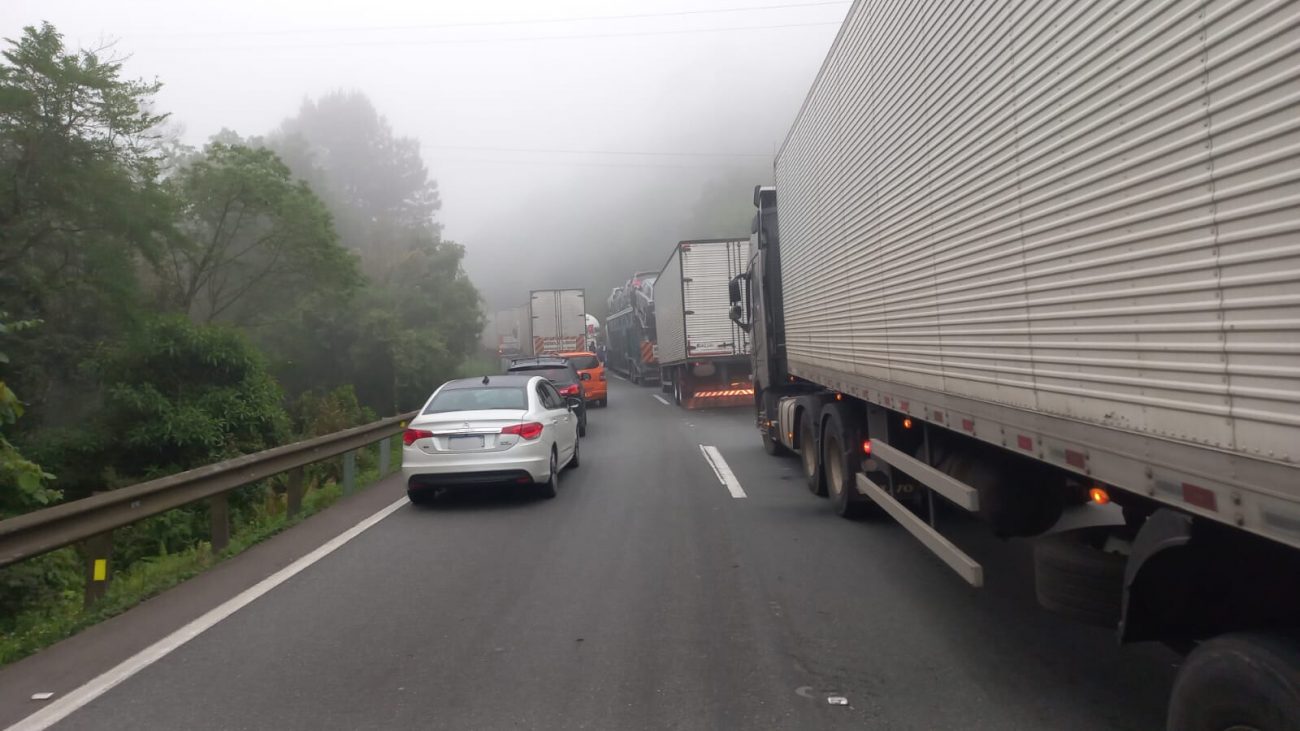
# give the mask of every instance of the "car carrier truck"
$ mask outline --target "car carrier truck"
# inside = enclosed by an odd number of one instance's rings
[[[980,517],[998,536],[1033,541],[1037,598],[1047,609],[1114,628],[1121,641],[1156,640],[1186,651],[1170,697],[1168,730],[1300,729],[1300,149],[1300,4],[1263,0],[1082,3],[984,0],[928,6],[900,0],[858,1],[852,7],[774,162],[774,187],[758,188],[751,265],[730,287],[733,319],[752,334],[757,426],[767,452],[796,452],[810,491],[829,497],[839,515],[891,516],[965,580],[979,587],[984,569],[943,534],[935,513],[956,509]]]
[[[751,242],[745,238],[684,241],[678,243],[654,282],[655,332],[662,390],[673,394],[674,402],[688,408],[747,404],[751,401],[749,335],[730,319],[727,298],[729,281],[746,269]]]
[[[637,272],[622,286],[613,291],[607,303],[608,316],[606,322],[607,352],[607,366],[636,384],[654,384],[659,382],[659,368],[657,360],[653,287],[657,272]]]

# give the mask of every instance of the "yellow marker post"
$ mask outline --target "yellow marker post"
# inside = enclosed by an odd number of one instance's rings
[[[105,595],[111,582],[110,563],[113,552],[113,543],[111,531],[88,538],[78,549],[84,559],[84,606],[89,607]]]

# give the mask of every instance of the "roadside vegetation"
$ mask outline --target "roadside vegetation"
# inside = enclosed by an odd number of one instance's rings
[[[58,31],[46,23],[7,40],[0,66],[0,277],[0,519],[299,439],[325,434],[415,407],[440,380],[453,375],[476,349],[482,323],[478,293],[462,269],[463,248],[440,237],[438,188],[421,161],[417,140],[398,136],[362,94],[344,91],[304,102],[297,114],[266,134],[246,136],[225,129],[200,148],[185,146],[155,99],[161,83],[123,78],[121,64],[105,50],[69,50]],[[165,589],[223,558],[207,548],[207,508],[196,504],[114,531],[112,590],[90,612],[81,612],[84,563],[73,547],[0,570],[0,662],[9,661]],[[284,527],[283,488],[272,479],[231,494],[232,552]],[[337,464],[312,467],[304,515],[337,498]]]

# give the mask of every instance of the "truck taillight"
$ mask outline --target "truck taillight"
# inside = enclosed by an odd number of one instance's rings
[[[405,446],[410,446],[417,440],[425,438],[429,438],[433,436],[432,432],[425,430],[408,428],[403,433],[403,441]]]
[[[540,436],[543,430],[543,425],[536,422],[528,422],[519,424],[506,426],[501,429],[501,434],[505,435],[510,434],[517,435],[526,440],[535,440]]]

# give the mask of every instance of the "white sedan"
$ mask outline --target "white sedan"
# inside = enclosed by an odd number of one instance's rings
[[[402,468],[410,501],[422,505],[447,488],[502,484],[535,486],[542,497],[555,497],[561,468],[579,466],[578,418],[572,402],[564,399],[545,377],[523,374],[448,381],[435,392],[405,430]]]

